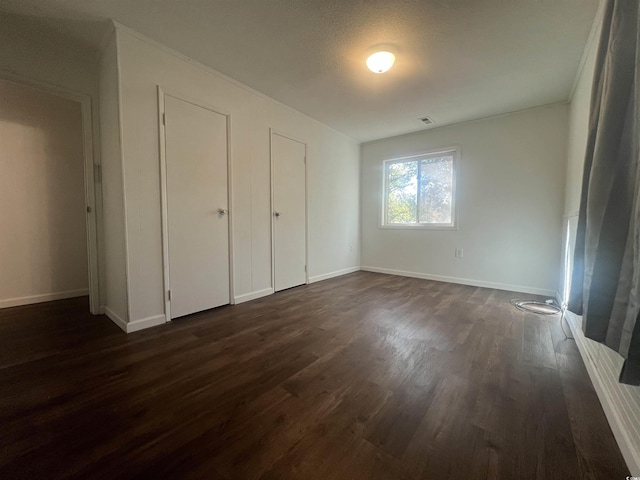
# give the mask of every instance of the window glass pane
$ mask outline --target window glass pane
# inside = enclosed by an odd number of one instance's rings
[[[389,164],[387,168],[387,224],[398,224],[417,223],[417,179],[418,161],[405,162]]]
[[[452,223],[452,198],[453,176],[453,156],[444,156],[442,157],[432,158],[426,159],[421,161],[420,196],[419,195],[420,207],[420,223],[425,223],[448,224]]]

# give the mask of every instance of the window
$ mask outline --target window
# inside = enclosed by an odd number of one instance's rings
[[[457,148],[448,150],[428,153],[422,155],[385,161],[384,168],[383,215],[382,227],[411,228],[455,228],[455,184],[458,152]]]

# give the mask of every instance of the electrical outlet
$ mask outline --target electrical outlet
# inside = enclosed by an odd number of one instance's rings
[[[463,249],[461,248],[455,248],[455,254],[454,252],[455,258],[463,258]]]

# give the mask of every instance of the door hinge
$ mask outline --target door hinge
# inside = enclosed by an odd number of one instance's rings
[[[87,206],[86,209],[87,213],[91,213],[92,211],[92,210],[91,206]]]
[[[165,125],[166,125],[166,115],[164,112],[162,115],[162,124]]]
[[[305,165],[307,162],[307,158],[305,155],[304,160]]]
[[[101,165],[99,164],[94,164],[94,183],[96,184],[100,184],[101,182],[102,175],[101,172]]]
[[[307,271],[307,266],[305,264],[304,270],[306,274]]]
[[[171,300],[171,290],[168,290],[167,292],[167,296],[169,303]]]

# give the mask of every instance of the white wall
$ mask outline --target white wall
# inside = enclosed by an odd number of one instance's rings
[[[234,280],[234,295],[239,301],[271,290],[271,239],[269,129],[273,128],[308,142],[309,252],[309,276],[316,279],[359,266],[359,148],[356,142],[301,114],[146,39],[127,29],[117,28],[117,39],[120,82],[123,161],[129,296],[129,321],[141,325],[151,325],[164,318],[164,295],[162,261],[157,86],[199,100],[231,114],[232,205]]]
[[[309,232],[309,274],[311,282],[327,278],[345,270],[360,269],[360,146],[354,142],[346,141],[330,129],[309,122],[313,140],[309,166],[309,207],[310,211]]]
[[[0,203],[0,223],[3,233],[0,238],[0,308],[88,294],[88,269],[85,213],[82,119],[81,104],[14,83],[0,80]]]
[[[564,186],[567,122],[567,105],[559,104],[496,117],[363,144],[362,151],[362,268],[366,269],[546,295],[555,294],[559,269]],[[382,160],[397,158],[451,146],[459,146],[461,150],[458,183],[458,230],[379,229],[382,196]],[[464,258],[454,259],[454,248],[463,248]]]
[[[119,75],[115,31],[103,50],[99,65],[99,86],[101,135],[100,140],[102,150],[101,155],[101,178],[103,233],[101,240],[101,253],[103,257],[103,267],[101,271],[101,289],[102,305],[111,317],[119,320],[121,327],[128,319],[125,230],[124,217],[124,196],[122,158],[120,135]]]
[[[587,139],[592,81],[596,58],[597,38],[593,38],[589,45],[583,66],[575,86],[569,110],[569,124],[567,158],[567,167],[565,195],[565,205],[564,209],[565,215],[577,215],[579,207],[582,184],[582,178]]]
[[[621,356],[606,346],[586,338],[582,330],[582,318],[568,312],[568,319],[584,361],[618,443],[632,475],[640,476],[640,387],[636,387],[620,384],[618,380],[623,361]],[[599,38],[601,16],[598,15],[585,55],[583,67],[578,76],[569,110],[569,131],[568,136],[565,210],[565,235],[569,235],[569,251],[564,253],[572,260],[582,184],[582,178],[588,130],[590,103],[597,45]]]

